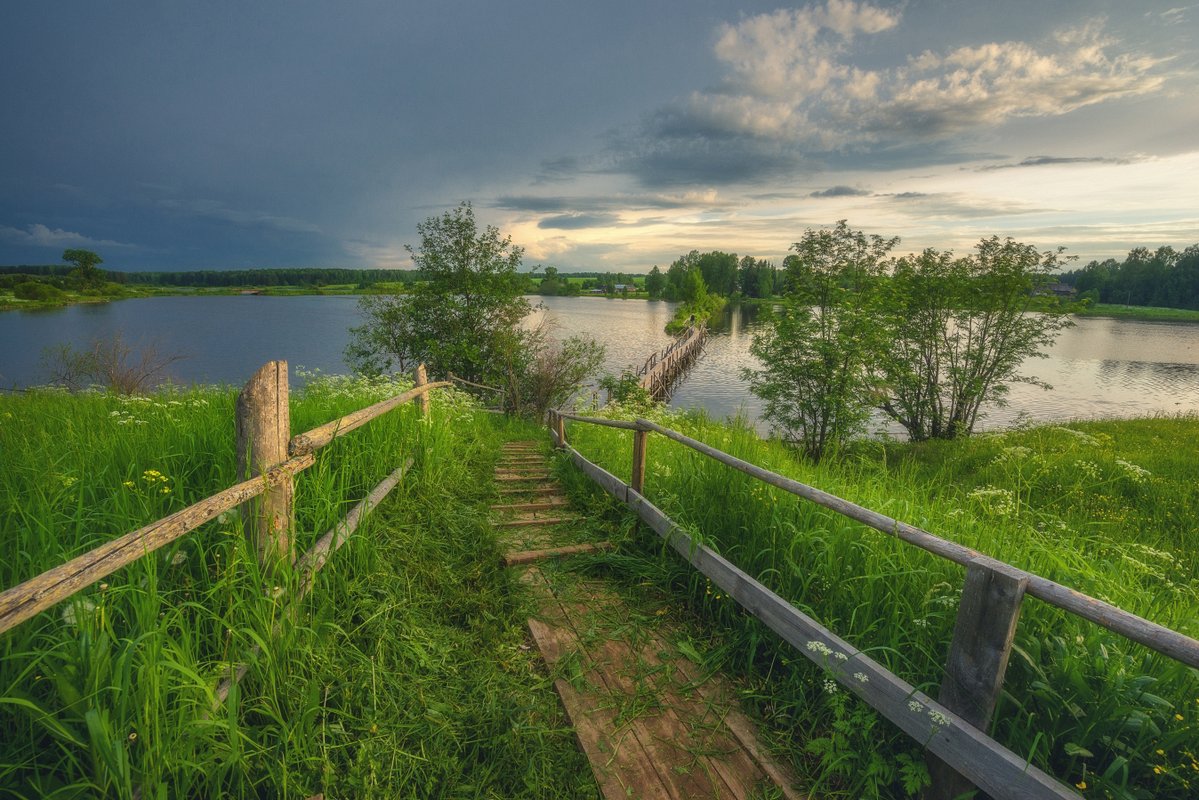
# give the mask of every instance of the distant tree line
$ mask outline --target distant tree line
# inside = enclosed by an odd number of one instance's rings
[[[356,285],[364,288],[379,283],[412,283],[424,277],[417,271],[410,270],[326,268],[264,268],[240,270],[158,271],[138,272],[105,271],[105,280],[115,283],[130,285],[204,287],[249,286],[292,286]],[[0,275],[19,275],[50,278],[66,277],[80,267],[61,265],[23,265],[0,267]]]
[[[1168,246],[1160,247],[1155,252],[1143,247],[1133,249],[1122,262],[1112,259],[1091,262],[1079,269],[1063,273],[1061,280],[1078,290],[1080,299],[1085,298],[1104,303],[1199,310],[1199,243],[1188,247],[1181,253]]]
[[[749,256],[738,259],[737,255],[720,251],[700,252],[694,250],[673,262],[664,273],[655,264],[646,279],[646,288],[651,299],[665,299],[671,301],[694,302],[708,293],[730,298],[772,298],[782,287],[778,272],[772,263]]]

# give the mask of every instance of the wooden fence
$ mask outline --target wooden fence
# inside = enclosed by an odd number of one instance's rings
[[[667,347],[650,355],[636,373],[640,378],[638,385],[647,391],[654,400],[664,400],[668,398],[674,385],[684,370],[691,364],[701,351],[707,334],[706,324],[691,325]]]
[[[584,417],[555,411],[550,414],[551,435],[557,446],[566,449],[575,464],[613,497],[624,503],[692,565],[807,658],[829,671],[838,682],[927,748],[933,784],[925,795],[928,800],[948,800],[977,787],[996,799],[1077,798],[1078,794],[985,734],[1002,686],[1024,595],[1030,595],[1119,634],[1193,668],[1199,668],[1199,641],[1045,578],[737,458],[677,432],[643,419],[633,422]],[[966,568],[966,576],[943,681],[936,701],[902,680],[709,548],[697,543],[643,495],[647,436],[652,431],[763,482],[813,502]],[[587,459],[567,443],[565,421],[569,420],[633,431],[631,483],[627,484]]]
[[[295,436],[290,436],[287,362],[273,361],[260,368],[238,395],[236,425],[240,482],[164,518],[119,537],[65,563],[0,593],[0,635],[127,565],[151,553],[240,505],[265,570],[295,567],[298,579],[293,604],[313,587],[315,574],[358,527],[365,514],[385,497],[412,463],[412,458],[388,476],[338,524],[318,540],[305,554],[294,560],[290,536],[294,519],[294,475],[315,464],[315,451],[355,429],[410,401],[418,402],[424,415],[429,414],[429,392],[452,385],[447,381],[428,382],[423,364],[417,370],[415,388]],[[223,702],[230,689],[246,672],[246,665],[230,664],[228,674],[216,689],[215,703]],[[261,501],[246,508],[247,501],[261,497]]]

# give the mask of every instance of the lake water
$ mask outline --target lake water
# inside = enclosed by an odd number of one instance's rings
[[[146,298],[33,312],[0,312],[0,387],[25,387],[46,379],[40,361],[43,348],[64,342],[77,346],[119,331],[130,344],[156,344],[160,352],[187,356],[172,367],[173,378],[183,382],[242,384],[264,361],[283,358],[293,365],[333,372],[346,371],[342,356],[350,326],[361,323],[354,296],[218,296]],[[1024,372],[1053,384],[1052,392],[1021,384],[1013,386],[1008,407],[990,411],[982,427],[1005,427],[1025,418],[1038,421],[1100,416],[1134,416],[1158,413],[1199,412],[1199,325],[1089,318],[1062,332],[1047,358],[1028,361]],[[560,337],[587,333],[607,345],[607,371],[640,365],[647,355],[670,341],[662,329],[673,313],[674,304],[636,300],[550,297],[541,300]],[[748,349],[756,322],[753,310],[731,309],[713,333],[700,360],[672,396],[672,406],[702,407],[717,417],[740,413],[757,422],[761,406],[740,378],[740,369],[757,365]]]

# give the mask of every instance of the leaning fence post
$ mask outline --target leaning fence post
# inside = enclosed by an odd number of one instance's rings
[[[259,369],[244,386],[236,401],[236,432],[239,481],[259,475],[287,459],[290,434],[288,367],[286,361],[271,361]],[[288,477],[268,490],[257,500],[242,506],[243,518],[256,546],[260,561],[264,566],[291,559],[290,533],[294,523],[294,490],[292,478]]]
[[[1002,687],[1028,579],[1027,575],[1005,564],[997,564],[974,560],[968,566],[944,678],[940,690],[938,701],[977,728],[986,732]],[[974,785],[938,758],[928,753],[927,760],[932,780],[923,800],[950,800],[974,789]]]
[[[423,362],[416,367],[415,374],[415,385],[418,387],[423,386],[428,383],[426,367]],[[427,390],[419,395],[419,403],[422,417],[428,417],[430,412],[430,401]]]
[[[647,438],[649,434],[648,430],[639,429],[634,431],[631,479],[630,485],[633,490],[639,494],[643,494],[645,474]]]

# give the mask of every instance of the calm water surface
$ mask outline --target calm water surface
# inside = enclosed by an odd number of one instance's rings
[[[333,372],[346,371],[342,356],[350,326],[361,323],[354,296],[275,297],[220,296],[147,298],[34,312],[0,312],[0,386],[11,388],[34,384],[46,378],[39,361],[44,347],[65,342],[77,346],[118,331],[133,344],[156,343],[161,352],[187,355],[173,367],[173,377],[181,382],[242,383],[266,360],[283,358],[293,365]],[[1003,427],[1025,418],[1037,421],[1096,416],[1132,416],[1156,413],[1199,412],[1199,325],[1089,318],[1062,332],[1048,358],[1029,360],[1024,372],[1054,385],[1052,391],[1019,384],[1012,387],[1009,406],[991,411],[982,427]],[[541,298],[545,308],[535,313],[550,318],[560,339],[573,334],[589,334],[607,346],[607,372],[640,365],[649,353],[670,341],[662,329],[673,313],[674,303],[596,298]],[[757,366],[748,350],[757,317],[752,310],[731,309],[710,339],[703,356],[673,395],[671,406],[702,407],[717,417],[740,413],[757,422],[761,406],[740,378],[741,368]]]

